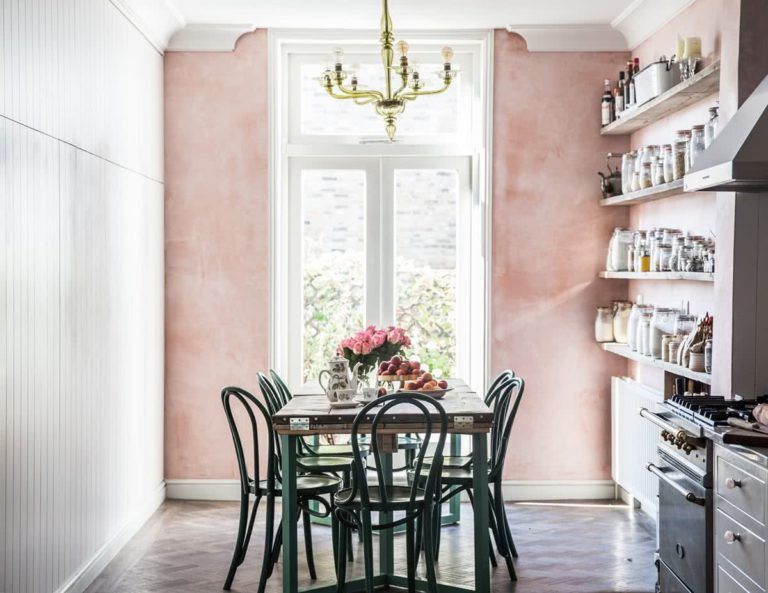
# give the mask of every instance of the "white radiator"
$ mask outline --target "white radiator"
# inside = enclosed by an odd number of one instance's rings
[[[663,400],[663,394],[628,378],[613,377],[611,393],[612,425],[612,477],[614,481],[636,499],[650,515],[655,516],[657,508],[658,479],[645,469],[649,462],[657,463],[656,447],[660,439],[660,429],[639,415],[639,409],[645,407],[654,412]]]

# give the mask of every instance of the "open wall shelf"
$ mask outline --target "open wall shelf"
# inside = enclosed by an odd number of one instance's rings
[[[714,282],[714,274],[703,272],[621,272],[603,271],[599,273],[599,278],[612,279],[654,280],[671,281],[689,281]]]
[[[711,385],[712,381],[711,374],[693,371],[682,366],[645,356],[634,351],[626,344],[614,343],[603,343],[602,346],[605,351],[610,352],[628,359],[636,361],[646,365],[661,369],[666,372],[700,382],[707,385]]]

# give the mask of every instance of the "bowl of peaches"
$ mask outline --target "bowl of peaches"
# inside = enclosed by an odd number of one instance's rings
[[[389,360],[381,363],[378,370],[379,381],[391,383],[396,381],[400,383],[399,391],[407,391],[422,392],[438,399],[443,397],[447,392],[453,390],[448,385],[447,381],[435,379],[432,374],[421,369],[420,362],[406,360],[399,356],[394,356]]]

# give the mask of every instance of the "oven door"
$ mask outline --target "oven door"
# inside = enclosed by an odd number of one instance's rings
[[[711,527],[708,522],[711,515],[711,491],[680,467],[676,467],[667,456],[660,450],[660,467],[650,463],[647,469],[659,477],[659,556],[662,563],[660,585],[661,593],[674,593],[688,590],[692,593],[712,593],[712,564]],[[678,579],[687,589],[679,589]],[[665,574],[665,569],[669,570],[673,575]]]

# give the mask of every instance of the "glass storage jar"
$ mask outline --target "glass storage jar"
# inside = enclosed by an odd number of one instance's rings
[[[673,160],[673,179],[676,180],[683,178],[687,170],[687,156],[688,144],[687,140],[679,140],[674,143]]]
[[[614,231],[609,246],[609,256],[607,262],[607,269],[610,271],[626,271],[627,267],[628,251],[634,240],[634,235],[633,231],[626,229],[622,229],[617,227]]]
[[[659,271],[670,271],[670,263],[672,255],[672,244],[661,244],[659,248]]]
[[[705,373],[712,373],[712,354],[713,346],[712,339],[708,339],[705,344],[704,357],[704,363]]]
[[[629,317],[631,313],[632,303],[623,301],[614,301],[613,318],[613,337],[615,342],[625,344],[628,342],[628,325]]]
[[[646,189],[652,187],[651,162],[644,162],[642,165],[642,169],[640,175],[639,181],[640,189]]]
[[[628,321],[627,330],[627,342],[632,351],[638,351],[638,345],[637,341],[640,317],[645,312],[652,312],[653,306],[635,303],[632,307]]]
[[[668,144],[663,146],[663,172],[664,182],[667,183],[672,182],[674,179],[673,154],[671,145]]]
[[[650,324],[649,333],[649,343],[650,355],[656,359],[662,359],[662,354],[661,350],[663,335],[672,334],[676,317],[678,312],[674,309],[661,307],[657,307],[654,311]]]
[[[595,338],[598,343],[612,342],[614,341],[613,328],[613,318],[612,307],[601,306],[597,308],[597,313],[595,323]]]
[[[706,147],[705,144],[705,136],[704,125],[694,125],[691,130],[690,153],[690,165],[692,166],[695,164],[696,160],[704,151]]]
[[[650,355],[649,342],[649,332],[650,324],[653,314],[651,311],[644,311],[639,318],[636,340],[638,353],[648,356]]]
[[[690,167],[690,146],[690,130],[677,130],[675,137],[675,142],[686,142],[686,151],[684,154],[684,172],[688,171]]]
[[[683,313],[678,313],[675,318],[672,330],[673,335],[678,336],[686,336],[695,331],[697,322],[697,316]]]
[[[654,161],[653,180],[653,186],[660,185],[665,183],[664,172],[664,163],[663,156],[657,156]]]
[[[636,156],[636,152],[629,152],[623,154],[622,161],[622,193],[626,194],[631,191],[632,179],[634,171],[634,165]]]

